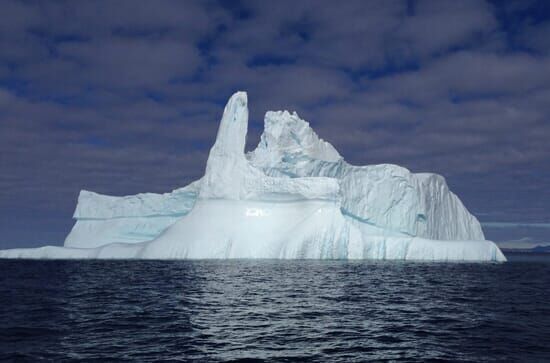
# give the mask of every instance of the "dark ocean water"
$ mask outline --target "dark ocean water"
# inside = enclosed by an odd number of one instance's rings
[[[411,361],[447,360],[460,361],[550,361],[550,256],[514,255],[508,264],[440,264],[394,262],[284,261],[23,261],[0,260],[0,360],[56,361],[77,360],[121,360],[138,361],[171,360],[222,361],[250,358],[278,361],[332,361],[398,360]]]

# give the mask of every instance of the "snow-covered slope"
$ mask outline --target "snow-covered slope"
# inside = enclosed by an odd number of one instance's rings
[[[318,138],[307,122],[288,112],[267,112],[265,120],[265,129],[257,149],[245,156],[244,152],[248,121],[247,94],[240,91],[231,97],[224,111],[215,143],[210,152],[204,178],[185,187],[163,195],[149,193],[126,197],[111,197],[82,191],[74,216],[77,222],[65,242],[65,247],[48,247],[0,251],[0,257],[11,258],[137,258],[160,259],[195,258],[283,258],[398,259],[460,261],[505,261],[504,257],[494,243],[485,240],[479,224],[447,186],[443,177],[433,174],[414,174],[401,167],[387,164],[359,167],[346,163],[332,145]]]

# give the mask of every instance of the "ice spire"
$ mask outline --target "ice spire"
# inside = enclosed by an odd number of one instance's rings
[[[209,159],[218,156],[244,157],[248,120],[247,93],[240,91],[233,94],[227,103],[225,107],[218,131],[215,143],[211,149]]]
[[[210,151],[205,174],[201,184],[200,198],[205,199],[215,199],[219,198],[234,199],[239,199],[242,185],[242,179],[246,173],[248,167],[248,163],[244,154],[248,122],[248,117],[247,96],[246,92],[237,92],[232,95],[225,107],[218,131],[215,143]]]

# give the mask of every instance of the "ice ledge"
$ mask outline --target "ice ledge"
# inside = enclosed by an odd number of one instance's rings
[[[82,190],[79,194],[77,205],[73,217],[75,219],[105,219],[129,217],[184,215],[191,209],[197,196],[200,186],[200,179],[182,188],[179,188],[169,193],[160,194],[150,193],[141,193],[136,195],[116,197],[104,195],[86,190]]]

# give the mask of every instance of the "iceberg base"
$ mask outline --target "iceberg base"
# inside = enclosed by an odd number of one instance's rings
[[[432,240],[393,233],[373,235],[356,226],[353,219],[343,215],[337,202],[320,200],[308,200],[277,202],[214,200],[199,200],[189,214],[175,223],[154,240],[138,243],[113,243],[94,248],[78,248],[49,246],[31,249],[16,249],[0,251],[0,258],[55,259],[243,259],[251,258],[262,259],[362,259],[448,261],[506,261],[505,257],[492,241],[452,241]]]

